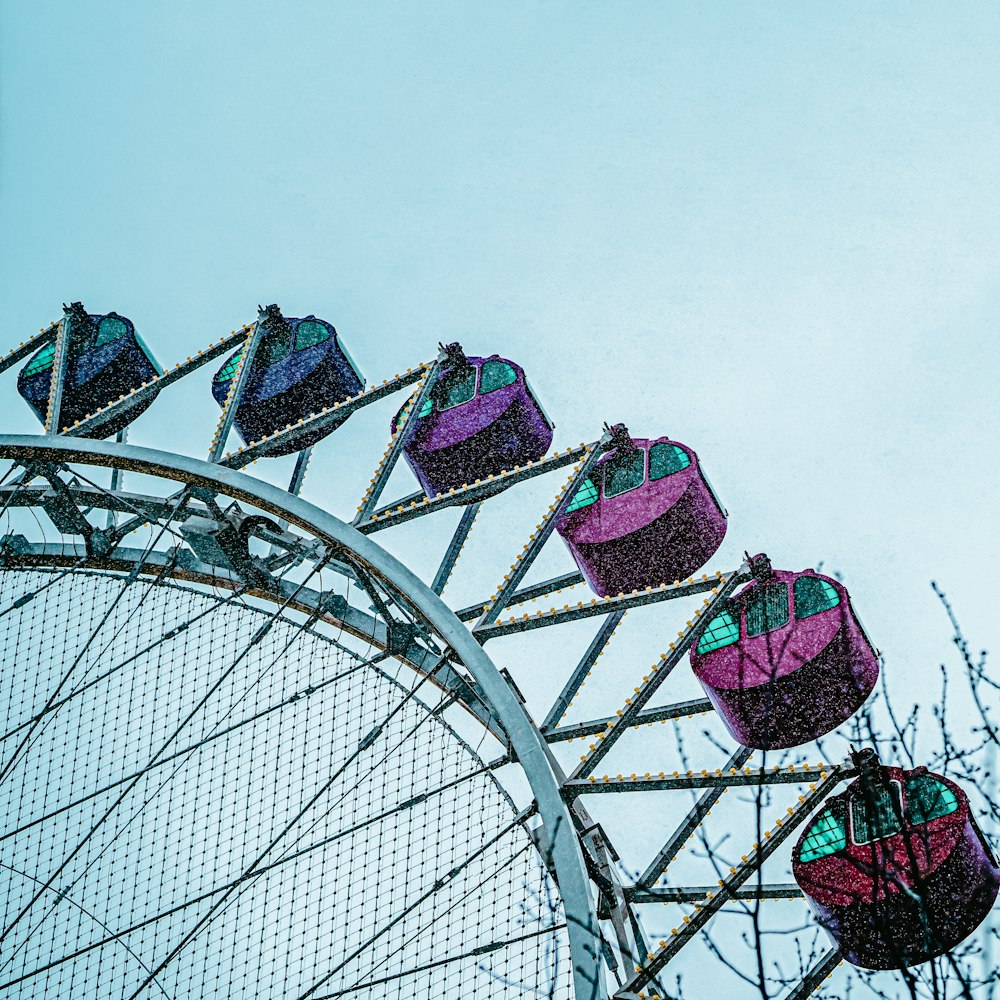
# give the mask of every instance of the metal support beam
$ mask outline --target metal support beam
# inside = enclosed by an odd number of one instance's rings
[[[110,486],[110,492],[115,495],[121,490],[124,474],[123,470],[117,467],[112,470]],[[115,511],[109,508],[107,512],[106,528],[110,529],[114,529],[116,525],[116,518]],[[123,444],[127,443],[127,432],[128,430],[127,426],[121,429],[116,436],[116,443]]]
[[[64,318],[58,325],[55,338],[55,346],[45,424],[45,434],[59,434],[62,399],[68,360],[70,333],[70,324],[71,308],[64,306]]]
[[[588,602],[580,601],[573,605],[565,604],[562,609],[551,608],[547,611],[537,611],[530,615],[512,616],[476,630],[477,637],[484,641],[504,635],[513,634],[590,617],[600,616],[660,602],[711,591],[718,587],[725,574],[720,571],[712,575],[703,574],[701,580],[690,579],[686,584],[676,580],[671,586],[664,583],[656,587],[648,587],[644,591],[616,597],[592,598]],[[523,592],[516,592],[509,603],[514,603]]]
[[[289,495],[299,496],[305,478],[313,448],[309,446],[298,453],[288,489]],[[269,560],[283,560],[286,551],[277,543],[272,543],[269,554]],[[278,523],[282,529],[287,529],[287,520],[279,519]]]
[[[638,991],[664,968],[667,964],[707,923],[722,906],[733,898],[736,891],[756,873],[762,864],[814,810],[846,775],[844,770],[834,766],[824,780],[818,783],[791,814],[776,822],[775,827],[765,832],[765,840],[750,852],[747,860],[734,869],[716,889],[710,890],[687,922],[675,929],[673,935],[662,943],[653,956],[614,996],[619,1000],[628,993]]]
[[[645,709],[636,715],[631,723],[633,727],[689,717],[714,711],[714,706],[706,699],[695,699],[658,707]],[[585,722],[556,727],[544,732],[547,743],[562,742],[597,734],[610,728],[609,724],[617,724],[619,716],[611,716]]]
[[[162,375],[156,376],[145,385],[133,389],[124,399],[114,401],[66,430],[66,435],[81,436],[91,436],[103,425],[123,412],[143,402],[167,386],[176,382],[245,341],[246,331],[250,328],[245,326],[239,331],[234,331],[217,343],[211,343],[196,355],[176,364],[174,368],[166,370]]]
[[[562,785],[566,795],[627,793],[649,791],[670,791],[703,788],[720,788],[801,783],[824,779],[830,774],[836,772],[844,776],[855,772],[822,763],[815,765],[789,766],[787,770],[755,768],[746,768],[740,772],[735,766],[728,770],[675,772],[672,776],[662,772],[658,775],[605,776],[601,778],[569,779]]]
[[[787,994],[784,1000],[807,1000],[811,995],[834,971],[843,962],[843,957],[836,948],[831,948],[818,959],[796,987]]]
[[[446,507],[465,505],[490,498],[514,485],[577,462],[586,455],[588,445],[580,444],[561,453],[557,451],[552,455],[537,461],[529,461],[523,466],[516,466],[512,469],[489,475],[484,480],[431,497],[421,491],[410,494],[382,507],[377,508],[365,522],[355,526],[366,534],[402,523]]]
[[[29,356],[54,338],[59,326],[59,320],[41,329],[38,334],[21,343],[0,359],[0,373],[2,373],[15,365],[20,361]]]
[[[695,903],[701,904],[713,893],[718,890],[718,886],[700,886],[678,887],[667,886],[641,889],[636,887],[626,889],[626,896],[630,902],[637,904]],[[754,884],[737,889],[731,892],[729,899],[734,901],[783,900],[803,899],[803,894],[798,885],[793,883],[776,883]]]
[[[625,614],[623,610],[611,614],[603,623],[546,716],[540,728],[548,740],[548,733],[557,726],[588,675],[607,645]]]
[[[246,335],[243,348],[234,378],[231,383],[210,450],[208,461],[214,463],[221,459],[243,391],[249,379],[255,354],[260,340],[260,317],[263,312],[259,310],[258,321],[252,324]]]
[[[728,787],[720,785],[704,791],[647,868],[637,880],[634,892],[645,890],[664,874],[668,867]],[[740,746],[733,754],[722,769],[726,772],[742,767],[752,754],[753,750]]]
[[[578,572],[572,572],[520,589],[510,599],[508,606],[523,603],[554,592],[571,587],[583,582],[583,576]],[[456,612],[460,620],[469,621],[478,618],[488,606],[488,601],[474,604]]]
[[[473,526],[483,502],[476,502],[465,508],[436,573],[430,588],[439,596],[446,586]]]
[[[362,500],[352,524],[356,526],[368,519],[374,509],[405,446],[417,426],[417,415],[430,397],[441,366],[446,356],[443,350],[436,360],[425,370],[422,381],[410,404],[403,409],[398,419],[394,433],[366,493]]]
[[[258,441],[242,446],[218,463],[229,468],[242,468],[261,458],[268,457],[280,448],[284,453],[289,444],[320,432],[324,435],[333,431],[353,413],[419,381],[426,367],[422,365],[361,392],[305,417],[291,427],[278,429]]]
[[[286,517],[290,524],[322,543],[326,550],[365,568],[401,599],[416,607],[430,631],[449,647],[474,680],[508,737],[511,751],[524,771],[547,837],[549,863],[553,864],[564,909],[571,954],[570,961],[576,997],[597,999],[607,996],[601,953],[601,937],[583,856],[570,814],[549,758],[549,750],[519,701],[485,651],[452,612],[416,575],[371,541],[329,513],[274,486],[215,464],[156,450],[75,438],[32,435],[0,435],[0,458],[20,463],[77,463],[106,467],[119,464],[139,474],[162,477],[182,485],[185,494],[199,488],[218,493],[275,517]]]
[[[641,686],[622,708],[619,720],[613,727],[597,737],[597,741],[590,753],[581,757],[581,762],[571,776],[572,780],[586,778],[610,750],[621,734],[634,723],[634,719],[645,706],[714,616],[714,612],[735,590],[742,581],[749,578],[749,565],[745,562],[740,568],[720,581],[712,598],[702,610],[697,610],[693,617],[679,634],[677,642],[670,644],[670,653],[662,655],[660,663],[652,665]]]
[[[598,441],[588,447],[586,454],[545,514],[519,556],[517,557],[473,629],[473,633],[492,624],[510,601],[515,591],[544,545],[554,530],[557,520],[572,501],[580,485],[588,476],[610,443],[611,435],[607,431]]]
[[[309,446],[299,451],[291,479],[289,483],[288,492],[292,495],[297,497],[300,493],[308,468],[312,453],[312,446]]]

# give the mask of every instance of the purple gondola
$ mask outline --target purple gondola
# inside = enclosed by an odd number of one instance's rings
[[[882,766],[871,749],[854,756],[861,775],[841,794],[832,798],[811,820],[793,851],[793,874],[815,914],[847,961],[868,969],[894,969],[918,964],[950,950],[972,933],[993,907],[1000,885],[1000,872],[994,857],[973,816],[967,796],[955,783],[922,767],[911,770]]]
[[[130,320],[113,312],[105,314],[88,314],[80,302],[65,308],[64,320],[67,356],[59,419],[61,427],[68,427],[137,389],[162,374],[162,370],[139,336]],[[47,418],[56,342],[50,341],[34,354],[18,375],[18,391],[44,425]],[[150,406],[159,390],[154,388],[149,394],[85,436],[104,438],[117,434]]]
[[[258,344],[234,417],[235,428],[245,443],[256,442],[364,389],[364,380],[331,323],[311,315],[301,318],[284,318],[277,305],[270,305],[260,311],[258,322]],[[242,348],[230,357],[214,377],[212,388],[213,397],[220,406],[224,406],[242,356]],[[269,454],[278,457],[306,447],[331,433],[340,422],[327,424],[273,449]]]
[[[404,457],[427,495],[433,497],[542,458],[551,444],[554,427],[533,393],[520,365],[494,354],[488,357],[466,357],[459,344],[453,343],[441,348],[447,353],[443,368],[420,412],[412,418],[416,423],[404,447]],[[402,408],[392,420],[391,431],[395,435]]]
[[[839,726],[862,705],[875,685],[879,670],[877,654],[852,607],[846,588],[834,579],[806,570],[798,573],[772,570],[766,556],[756,555],[750,562],[756,578],[714,616],[689,654],[694,672],[732,736],[744,746],[766,749],[796,746],[816,738]]]
[[[727,515],[706,478],[694,450],[669,438],[633,439],[621,423],[612,429],[612,449],[596,463],[593,475],[582,484],[556,526],[590,587],[601,596],[615,595],[686,578],[705,564],[721,545],[727,528]]]

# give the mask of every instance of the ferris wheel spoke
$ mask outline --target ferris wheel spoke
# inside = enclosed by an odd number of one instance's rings
[[[239,469],[273,453],[280,448],[283,454],[292,445],[308,436],[315,438],[317,433],[324,434],[335,429],[353,413],[419,381],[430,364],[422,364],[381,383],[303,417],[293,425],[279,428],[255,442],[251,442],[226,455],[219,464],[225,467]]]
[[[490,499],[509,487],[555,470],[574,464],[584,458],[592,445],[581,445],[536,461],[529,460],[523,465],[495,474],[488,474],[486,479],[438,494],[432,497],[420,491],[409,494],[391,503],[375,509],[367,519],[355,525],[362,533],[369,534],[387,527],[391,527],[448,507],[468,504]]]
[[[40,712],[36,713],[24,736],[0,771],[0,785],[7,779],[20,759],[25,748],[32,743],[34,735],[40,726],[44,726],[51,714],[51,708],[58,699],[59,694],[106,623],[128,591],[138,577],[138,565],[135,571],[127,577],[121,587],[60,679]],[[144,602],[151,592],[152,583],[146,585],[146,589],[139,601],[139,607]],[[146,552],[150,551],[163,532],[162,528],[160,534],[150,542]],[[0,935],[0,942],[4,936]]]
[[[658,707],[642,709],[633,719],[630,724],[633,728],[658,722],[662,723],[676,719],[687,718],[715,711],[714,707],[708,699],[694,699]],[[604,732],[610,727],[618,723],[619,716],[610,716],[599,719],[556,727],[544,733],[546,741],[550,743],[569,741]]]
[[[638,904],[658,904],[673,903],[702,904],[712,894],[718,890],[718,885],[680,887],[670,886],[635,889],[627,893],[629,901]],[[733,890],[729,898],[734,901],[790,900],[803,898],[803,893],[796,883],[773,883],[753,884]]]
[[[409,937],[405,937],[374,966],[369,969],[368,976],[372,975],[403,950],[430,931],[432,927],[449,914],[475,892],[481,891],[484,887],[529,850],[531,846],[529,842],[498,864],[491,873],[480,878],[449,904],[434,914],[429,922],[419,926]],[[350,987],[316,998],[316,1000],[329,1000],[383,984],[386,979],[367,979],[357,981]],[[463,958],[487,954],[508,946],[512,941],[491,943],[461,955],[441,960],[433,965],[450,964]],[[391,979],[400,978],[415,974],[424,969],[399,970]],[[514,940],[526,940],[544,933],[551,933],[551,926]]]
[[[229,388],[212,442],[207,460],[214,463],[218,461],[224,451],[243,392],[249,380],[253,365],[253,360],[261,340],[261,326],[260,315],[247,331],[233,378],[231,379]]]
[[[662,655],[659,663],[651,666],[648,674],[644,675],[642,686],[636,688],[633,696],[627,699],[617,722],[603,734],[598,734],[595,744],[591,745],[590,753],[582,756],[581,761],[570,777],[574,779],[584,778],[591,774],[598,763],[603,759],[620,736],[633,724],[634,720],[666,678],[679,663],[690,646],[695,642],[714,615],[714,610],[726,601],[749,571],[749,564],[745,561],[741,567],[719,582],[709,603],[702,609],[696,610],[693,619],[688,621],[684,630],[678,633],[678,641],[669,644],[671,652]]]
[[[617,1000],[640,989],[662,970],[667,964],[707,923],[722,906],[733,898],[733,893],[754,875],[765,861],[817,807],[846,776],[845,769],[833,766],[824,779],[820,781],[784,819],[777,820],[774,827],[766,831],[763,843],[755,845],[745,861],[731,870],[720,886],[710,892],[693,915],[683,924],[674,930],[671,937],[662,942],[652,957],[615,995]]]
[[[80,506],[81,502],[80,483],[90,486],[94,495],[83,499],[108,501],[117,499],[117,504],[107,503],[107,508],[110,520],[104,534],[109,542],[109,551],[125,536],[114,522],[113,515],[116,510],[125,513],[131,513],[146,523],[151,523],[149,508],[145,509],[139,504],[131,502],[127,495],[115,484],[121,480],[113,480],[111,490],[88,477],[80,471],[76,471],[73,476],[74,484],[71,490],[68,484],[62,483],[74,505]],[[185,540],[183,534],[172,527],[172,522],[184,516],[185,499],[180,503],[161,506],[157,511],[156,522],[180,543]],[[98,503],[88,503],[88,509],[93,509]],[[118,476],[121,470],[115,469],[114,476]],[[135,518],[129,524],[135,524]]]
[[[438,596],[443,592],[451,576],[481,508],[483,502],[476,502],[466,507],[463,512],[432,582],[431,588]]]
[[[68,436],[93,436],[102,426],[159,393],[161,389],[180,380],[214,359],[226,353],[245,339],[248,326],[244,326],[240,331],[233,331],[217,343],[213,342],[193,356],[167,370],[161,375],[155,376],[143,385],[133,389],[124,398],[113,401],[71,426],[63,429],[62,433]]]
[[[419,413],[425,402],[430,399],[438,374],[445,357],[444,350],[430,366],[425,368],[416,392],[409,403],[401,412],[398,418],[388,446],[362,499],[352,523],[356,526],[367,519],[373,511],[404,448],[416,427],[415,415]]]
[[[820,985],[833,974],[835,970],[843,961],[843,957],[837,948],[831,948],[820,957],[797,985],[790,992],[786,994],[783,1000],[807,1000]]]
[[[580,572],[572,572],[554,577],[544,581],[521,588],[512,595],[508,603],[508,607],[530,601],[549,594],[573,587],[583,582],[584,578]],[[477,619],[488,607],[489,600],[478,602],[456,612],[456,616],[462,621],[466,622]]]
[[[474,770],[442,784],[436,788],[419,793],[380,813],[367,818],[258,868],[250,881],[256,880],[289,864],[294,863],[366,828],[383,822],[402,812],[416,808],[438,796],[456,788],[469,781],[489,773],[490,765],[482,765]],[[235,879],[192,897],[154,915],[112,933],[107,937],[51,961],[7,983],[0,983],[0,990],[11,988],[17,984],[82,956],[184,911],[245,883],[246,879],[241,876]],[[365,668],[369,663],[360,664]]]
[[[468,867],[498,844],[507,835],[527,820],[530,810],[525,810],[493,836],[466,857],[463,861],[435,880],[431,887],[364,942],[333,969],[322,977],[307,990],[299,996],[298,1000],[308,1000],[330,979],[415,910],[439,891],[447,886]]]
[[[128,796],[144,775],[165,753],[173,742],[209,701],[225,681],[255,646],[267,635],[274,623],[284,612],[294,598],[294,591],[268,618],[267,622],[255,632],[243,650],[221,674],[156,751],[144,770],[124,789],[50,875],[45,883],[6,926],[0,934],[1,944],[38,901],[51,887],[54,882]],[[307,581],[324,563],[320,563],[299,586],[303,587]],[[88,867],[96,862],[95,857]]]
[[[790,765],[787,770],[780,770],[777,764],[772,769],[746,768],[741,771],[734,766],[725,771],[721,767],[715,770],[689,771],[685,774],[678,772],[668,775],[662,772],[658,775],[604,776],[600,779],[592,775],[586,779],[569,779],[562,785],[566,795],[628,793],[648,791],[673,791],[705,788],[720,789],[739,787],[812,782],[818,777],[821,781],[836,772],[843,778],[855,776],[853,768],[823,763],[813,765]]]
[[[720,785],[705,790],[698,798],[687,815],[681,822],[650,864],[637,880],[631,892],[640,892],[646,890],[666,872],[671,863],[727,789],[727,786]],[[742,767],[752,754],[752,749],[740,746],[722,768],[726,771]]]
[[[719,584],[728,575],[718,570],[714,576],[703,574],[701,580],[691,579],[685,583],[676,580],[671,587],[662,582],[658,587],[648,587],[643,591],[615,597],[593,598],[587,603],[580,601],[574,606],[565,603],[562,609],[550,608],[547,612],[539,610],[532,614],[524,613],[520,617],[514,616],[477,629],[476,634],[481,641],[509,634],[514,634],[590,617],[601,616],[678,598],[717,590]],[[706,598],[706,606],[711,602]]]
[[[46,434],[58,433],[64,385],[67,372],[70,310],[64,305],[64,318],[57,326],[55,337],[55,344],[50,387],[45,416],[44,430]]]
[[[555,528],[558,519],[575,497],[578,487],[588,476],[611,442],[610,432],[606,432],[601,438],[587,449],[585,456],[574,468],[573,473],[558,494],[527,543],[512,565],[473,628],[474,633],[492,624],[510,601],[512,596]]]
[[[564,716],[569,706],[586,680],[598,659],[603,653],[626,613],[623,609],[609,613],[608,618],[604,621],[543,721],[540,730],[548,739]]]
[[[0,373],[5,371],[52,340],[56,334],[60,321],[56,320],[47,327],[41,328],[38,334],[21,343],[17,347],[12,349],[0,359]]]
[[[395,982],[400,979],[415,975],[471,958],[482,957],[526,941],[557,932],[566,928],[566,923],[560,922],[547,927],[504,940],[482,945],[452,956],[400,971],[380,979],[371,979],[344,989],[315,998],[315,1000],[331,1000]]]

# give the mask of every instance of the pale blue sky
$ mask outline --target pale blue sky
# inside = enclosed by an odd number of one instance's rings
[[[186,356],[275,300],[291,315],[315,312],[335,323],[367,376],[379,380],[432,355],[438,340],[460,339],[472,353],[501,352],[523,364],[557,424],[555,447],[595,438],[603,421],[624,420],[638,436],[669,433],[696,448],[731,513],[729,538],[712,568],[732,566],[746,547],[795,569],[823,560],[843,572],[903,700],[950,655],[946,623],[927,584],[933,576],[950,592],[975,646],[997,644],[992,576],[1000,558],[996,529],[1000,208],[1000,10],[995,3],[154,3],[10,1],[0,8],[0,278],[6,342],[16,342],[57,316],[64,299],[130,315],[165,364]],[[327,445],[305,495],[346,515],[384,445],[387,414],[355,419]],[[205,376],[165,393],[135,428],[134,441],[205,454],[217,414]],[[0,413],[5,430],[38,429],[8,375]],[[479,545],[517,552],[506,523],[482,526]],[[496,571],[468,569],[454,600],[488,589]],[[393,545],[405,557],[430,543],[413,532]],[[559,549],[548,558],[556,572],[570,567]]]
[[[639,435],[668,431],[698,448],[733,514],[733,539],[798,564],[825,557],[865,591],[866,607],[893,580],[893,624],[930,615],[926,579],[935,574],[953,591],[977,641],[989,642],[992,614],[981,580],[1000,557],[990,509],[997,493],[996,378],[1000,19],[995,4],[384,4],[14,3],[2,7],[0,210],[4,337],[14,342],[58,314],[60,302],[74,298],[133,317],[164,363],[186,355],[274,299],[290,313],[314,311],[335,321],[368,376],[380,378],[431,354],[438,339],[461,338],[471,350],[503,350],[525,365],[558,423],[557,444],[593,437],[602,420],[625,420]],[[204,447],[215,407],[201,385],[161,401],[136,429],[136,440]],[[2,412],[11,429],[35,426],[11,385]]]

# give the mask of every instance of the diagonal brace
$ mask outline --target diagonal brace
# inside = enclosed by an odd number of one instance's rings
[[[598,736],[598,741],[591,752],[583,757],[581,762],[571,776],[572,780],[586,778],[610,750],[621,734],[633,724],[634,719],[650,700],[658,688],[677,665],[714,616],[715,611],[750,574],[749,564],[745,562],[741,567],[727,576],[713,589],[714,594],[702,611],[697,611],[667,655],[663,656],[659,664],[654,664],[633,697],[628,699],[621,716],[613,728]]]
[[[843,957],[836,948],[830,948],[825,954],[820,957],[793,990],[786,995],[785,1000],[806,1000],[820,985],[823,981],[831,976],[833,972],[843,961]]]
[[[618,611],[608,616],[600,628],[546,716],[540,728],[543,734],[547,734],[557,726],[588,675],[610,640],[626,612]]]
[[[395,431],[380,464],[352,522],[354,526],[368,519],[374,509],[405,446],[417,427],[417,416],[424,404],[431,396],[439,371],[447,356],[443,349],[438,357],[425,372],[423,380],[409,405],[404,408],[397,422]]]
[[[690,811],[636,882],[635,889],[646,889],[654,883],[665,873],[668,867],[715,804],[726,790],[726,786],[719,785],[705,790],[697,800]],[[742,767],[752,754],[752,749],[739,746],[721,770]]]
[[[792,813],[765,834],[766,839],[749,854],[748,859],[733,870],[717,889],[710,892],[689,919],[673,936],[663,942],[650,961],[631,978],[615,996],[619,998],[624,994],[637,991],[657,975],[666,965],[707,923],[724,904],[734,898],[735,892],[758,872],[761,865],[794,831],[799,825],[812,815],[813,811],[845,776],[844,768],[834,767],[815,787]]]
[[[214,463],[221,458],[230,432],[241,397],[252,371],[254,357],[260,340],[260,313],[257,320],[248,330],[236,375],[231,384],[207,460]]]
[[[467,506],[464,510],[444,556],[438,568],[431,586],[434,593],[440,595],[446,586],[471,531],[482,504],[482,500]]]
[[[564,486],[520,554],[516,559],[497,591],[473,628],[474,632],[493,623],[510,601],[516,589],[553,531],[559,518],[575,497],[578,487],[589,475],[595,465],[611,443],[611,432],[605,432],[600,439],[588,448],[582,461],[576,466],[573,474]]]

